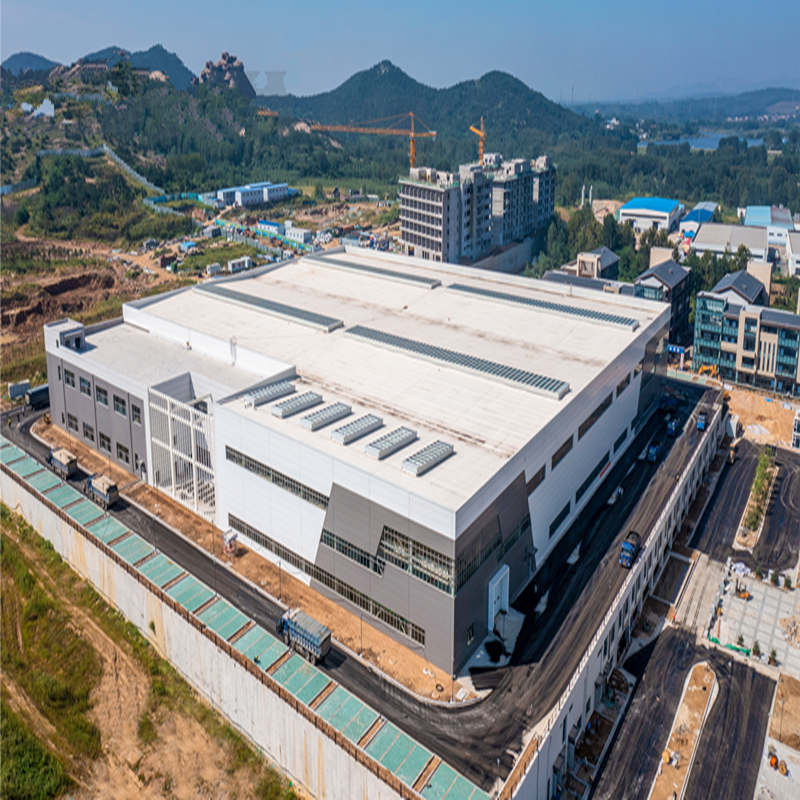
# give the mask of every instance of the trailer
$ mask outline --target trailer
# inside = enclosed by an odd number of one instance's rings
[[[103,475],[90,477],[87,482],[87,490],[93,500],[105,509],[107,509],[115,504],[119,499],[118,489],[116,484],[109,476]]]
[[[28,389],[25,394],[25,403],[34,410],[40,410],[49,407],[49,391],[48,384],[42,384],[42,385]]]
[[[53,470],[63,478],[67,479],[75,475],[78,469],[77,459],[75,455],[64,448],[50,451],[49,463]]]
[[[630,569],[634,563],[641,549],[641,537],[636,531],[630,531],[622,542],[619,557],[619,564],[625,568]]]
[[[330,649],[331,639],[331,632],[328,628],[317,621],[298,608],[294,608],[286,611],[277,621],[276,630],[286,644],[290,646],[312,663],[316,663],[324,659]]]

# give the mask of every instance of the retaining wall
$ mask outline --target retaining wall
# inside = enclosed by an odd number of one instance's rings
[[[34,493],[4,466],[0,472],[0,495],[4,504],[24,517],[80,575],[89,580],[105,599],[128,618],[189,683],[294,780],[316,796],[328,800],[354,800],[360,798],[387,800],[418,798],[391,775],[380,777],[381,767],[249,661],[101,543],[95,540],[66,514]]]

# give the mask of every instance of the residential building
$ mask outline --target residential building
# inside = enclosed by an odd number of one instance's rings
[[[696,299],[693,358],[693,365],[696,370],[705,365],[716,367],[721,379],[793,396],[800,393],[800,315],[743,302],[735,302],[735,295],[700,292]]]
[[[555,212],[555,187],[556,171],[549,156],[543,155],[536,158],[532,163],[534,178],[533,186],[534,198],[534,229],[538,230],[548,225]]]
[[[456,176],[452,173],[439,171],[426,167],[411,168],[408,178],[401,178],[399,182],[400,217],[400,241],[406,254],[434,261],[456,263],[460,257],[460,221],[461,215],[460,190]]]
[[[638,276],[634,283],[636,296],[670,303],[671,310],[669,340],[670,344],[686,345],[691,343],[692,333],[689,323],[691,288],[691,271],[670,259],[659,263]]]
[[[657,197],[637,197],[629,201],[619,209],[619,223],[629,222],[633,227],[634,231],[638,234],[650,229],[662,230],[669,232],[678,225],[683,206],[676,200]]]
[[[604,278],[615,281],[618,277],[619,263],[619,257],[607,247],[602,246],[591,251],[578,253],[576,260],[563,266],[560,270],[585,278]]]
[[[520,240],[531,234],[534,230],[535,217],[534,182],[534,173],[530,161],[523,159],[514,159],[500,163],[492,172],[492,208],[491,215],[492,241],[495,246],[501,246],[510,242]],[[485,157],[483,166],[487,166]]]
[[[800,450],[800,409],[795,412],[793,423],[792,446],[794,448]]]
[[[768,258],[768,250],[767,231],[765,227],[760,227],[715,223],[705,223],[700,226],[692,242],[692,249],[699,254],[710,252],[716,255],[735,254],[742,245],[746,247],[753,259],[764,261]]]
[[[763,283],[751,274],[744,270],[740,270],[735,272],[726,274],[711,290],[711,292],[733,303],[746,303],[752,305],[769,306],[769,295]]]
[[[246,546],[451,674],[459,670],[538,571],[658,405],[670,309],[666,304],[454,265],[441,265],[361,248],[305,256],[263,272],[225,277],[123,304],[122,318],[88,327],[65,319],[44,326],[53,423],[224,530],[234,529]]]
[[[744,221],[745,226],[766,228],[768,244],[775,246],[787,246],[787,233],[795,228],[790,210],[781,206],[747,206],[745,210]]]
[[[460,222],[460,260],[478,260],[492,249],[492,234],[491,230],[492,216],[492,178],[483,171],[483,167],[477,163],[459,166],[459,178],[461,217]]]
[[[787,233],[786,255],[789,275],[794,276],[800,276],[800,231],[792,231]]]

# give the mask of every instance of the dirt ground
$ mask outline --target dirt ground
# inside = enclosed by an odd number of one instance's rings
[[[781,673],[777,687],[775,700],[769,724],[769,735],[773,738],[800,752],[800,680]]]
[[[153,487],[137,482],[135,476],[111,464],[95,451],[51,423],[39,421],[33,429],[36,434],[54,446],[65,447],[75,454],[84,471],[110,473],[117,482],[124,496],[139,504],[219,558],[225,558],[229,567],[290,607],[299,607],[330,628],[335,638],[351,650],[417,694],[437,700],[464,699],[474,697],[470,690],[442,670],[371,625],[368,620],[347,611],[263,557],[241,544],[232,558],[223,555],[222,532],[210,523]],[[415,644],[409,639],[409,648]]]
[[[800,406],[787,400],[769,396],[764,393],[751,391],[740,387],[735,387],[725,391],[730,396],[729,405],[732,414],[739,416],[746,437],[756,442],[787,446],[791,443],[794,412]]]
[[[89,715],[99,728],[103,745],[101,754],[95,761],[79,765],[74,778],[78,787],[70,796],[75,800],[93,800],[103,798],[230,798],[251,796],[253,774],[249,767],[231,768],[231,758],[225,747],[211,737],[198,721],[181,713],[160,709],[155,712],[155,742],[144,746],[138,737],[138,721],[147,704],[150,690],[150,678],[122,644],[109,637],[86,610],[73,604],[60,591],[43,567],[36,573],[60,599],[76,627],[97,653],[102,663],[102,676],[90,699],[93,707]],[[51,745],[54,729],[20,690],[4,679],[11,706],[21,714],[37,737]],[[17,543],[30,561],[42,567],[35,549],[17,539]]]
[[[665,759],[668,755],[671,760],[667,764],[663,759],[650,796],[651,800],[672,800],[676,792],[679,797],[682,793],[682,788],[688,776],[691,756],[701,731],[704,715],[711,697],[716,678],[715,673],[707,663],[701,662],[693,667],[680,704],[677,710],[668,742],[665,751]]]

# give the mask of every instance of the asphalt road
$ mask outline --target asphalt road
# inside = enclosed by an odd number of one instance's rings
[[[732,543],[748,499],[761,447],[742,440],[738,445],[736,459],[733,465],[726,464],[706,512],[698,525],[689,545],[706,553],[714,560],[724,562],[728,556],[753,568],[784,570],[796,565],[800,553],[800,455],[783,449],[777,449],[776,462],[780,467],[778,477],[766,515],[764,527],[752,554],[732,549]]]
[[[495,690],[483,701],[462,707],[424,703],[370,670],[335,646],[322,666],[324,671],[487,791],[496,778],[505,778],[522,748],[522,733],[550,710],[564,690],[627,573],[617,563],[619,543],[630,528],[645,533],[655,521],[675,483],[675,477],[703,435],[691,425],[687,433],[675,439],[660,465],[636,461],[639,452],[653,433],[661,437],[664,421],[656,415],[600,488],[571,529],[564,544],[540,572],[536,586],[522,596],[519,606],[532,610],[542,592],[552,585],[551,600],[542,617],[527,619],[510,667],[495,672]],[[261,593],[248,587],[237,575],[217,565],[206,553],[174,534],[155,519],[124,502],[112,514],[267,629],[273,626],[282,609]],[[31,416],[17,427],[2,426],[6,437],[43,460],[48,450],[29,435]],[[573,568],[563,563],[578,541],[582,542],[581,560]],[[622,480],[624,497],[610,508],[605,501]],[[690,387],[679,387],[693,398],[683,406],[686,415],[699,395]],[[717,394],[708,391],[702,402],[709,405]]]
[[[629,659],[624,666],[639,679],[628,712],[617,733],[591,797],[595,800],[615,800],[647,797],[672,725],[689,669],[699,661],[708,660],[716,674],[720,689],[703,729],[685,795],[688,800],[715,798],[751,800],[754,794],[761,754],[775,682],[719,651],[697,645],[693,634],[669,627],[652,644]]]

